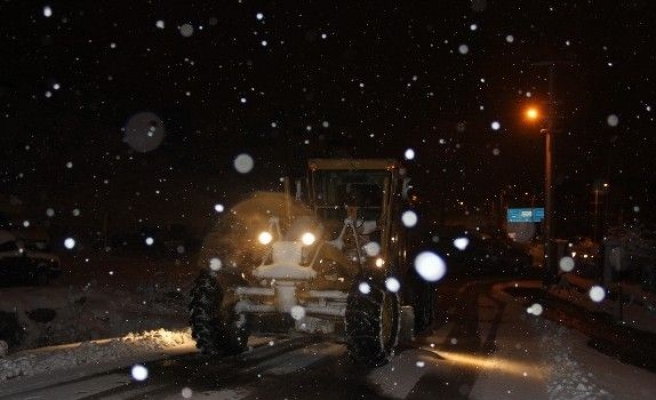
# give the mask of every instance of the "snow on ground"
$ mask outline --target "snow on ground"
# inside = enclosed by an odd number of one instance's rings
[[[55,285],[44,287],[20,287],[0,288],[0,333],[8,344],[8,352],[14,352],[26,349],[98,339],[122,336],[128,333],[161,328],[181,328],[187,326],[186,289],[171,287],[147,285],[139,285],[133,288],[117,288],[89,283],[83,286],[69,285]],[[19,325],[21,329],[10,329],[7,325]]]
[[[539,339],[540,358],[545,372],[547,390],[550,399],[642,399],[651,398],[656,391],[656,381],[653,373],[634,366],[622,363],[591,348],[587,344],[588,339],[585,335],[540,317],[539,312],[530,311],[527,307],[524,316],[529,316],[531,328]],[[573,274],[565,274],[560,284],[549,289],[551,294],[590,311],[605,312],[614,317],[618,317],[619,299],[607,296],[600,302],[593,301],[589,294],[590,288],[598,284],[592,280],[585,279]],[[655,304],[653,294],[644,292],[639,287],[624,284],[622,292],[640,296],[641,301],[632,301],[628,304],[622,304],[622,313],[625,323],[642,330],[656,332],[656,318],[650,305]],[[509,304],[521,302],[505,292],[504,289],[511,287],[542,288],[542,283],[538,281],[517,281],[495,285],[494,293]]]
[[[479,369],[478,376],[472,387],[461,388],[473,398],[490,398],[491,393],[500,398],[567,399],[648,399],[656,390],[654,374],[603,355],[587,346],[587,338],[583,335],[528,312],[522,301],[507,294],[504,289],[513,286],[539,287],[540,281],[518,281],[495,285],[492,297],[482,296],[479,300],[480,315],[479,334],[484,341],[497,312],[503,310],[498,332],[493,342],[495,350],[488,354],[476,356],[447,351],[450,325],[446,324],[433,334],[432,341],[439,350],[430,347],[403,352],[385,367],[372,371],[369,380],[380,386],[384,393],[394,398],[404,398],[423,374],[439,373],[441,368],[463,364]],[[66,370],[68,376],[75,376],[73,371],[119,364],[124,366],[164,357],[172,351],[195,352],[189,329],[180,330],[160,329],[124,335],[114,339],[84,341],[80,343],[12,352],[5,356],[0,356],[0,385],[16,385],[28,377],[49,377],[53,371]],[[10,302],[23,314],[29,308],[47,306],[61,311],[71,307],[71,299],[78,299],[66,288],[47,288],[45,296],[28,291],[10,301],[5,288],[0,293],[0,305]],[[605,310],[612,314],[617,308],[616,300],[608,298],[599,303],[591,302],[584,287],[593,283],[572,279],[572,285],[583,289],[554,287],[551,293],[596,311]],[[134,295],[102,295],[88,289],[84,292],[90,303],[123,316],[120,311],[130,312],[128,305],[135,300]],[[654,329],[653,314],[647,306],[648,301],[634,301],[623,314],[644,329]],[[177,310],[173,314],[172,321],[185,322]],[[163,304],[149,308],[151,312],[162,311]],[[142,318],[147,319],[148,315],[140,308]],[[163,318],[154,322],[166,326]],[[441,361],[436,361],[431,352],[439,356]],[[23,305],[29,301],[30,307]]]
[[[196,343],[191,339],[190,330],[171,331],[162,329],[136,334],[132,333],[120,338],[83,342],[74,344],[49,347],[15,353],[0,359],[0,382],[16,378],[25,377],[64,370],[70,370],[77,367],[86,367],[101,364],[110,364],[117,361],[123,361],[127,364],[151,360],[173,349],[193,351]]]

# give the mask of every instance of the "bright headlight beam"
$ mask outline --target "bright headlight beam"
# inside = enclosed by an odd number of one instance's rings
[[[270,232],[266,231],[264,231],[260,233],[258,237],[258,241],[262,244],[265,245],[270,244],[273,239],[273,238]]]
[[[306,232],[308,233],[303,234],[301,238],[301,242],[306,246],[310,246],[311,245],[315,242],[316,238],[315,235],[310,232]]]

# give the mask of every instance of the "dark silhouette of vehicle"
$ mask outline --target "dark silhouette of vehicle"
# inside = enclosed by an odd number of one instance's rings
[[[533,260],[527,249],[523,245],[505,237],[473,231],[456,229],[436,235],[437,246],[440,252],[446,259],[450,273],[458,275],[498,275],[517,274],[525,272],[532,266]]]
[[[5,286],[25,284],[46,285],[51,279],[55,278],[61,274],[61,267],[59,257],[55,254],[50,252],[45,242],[36,241],[32,242],[18,238],[14,233],[4,230],[0,230],[0,286]]]

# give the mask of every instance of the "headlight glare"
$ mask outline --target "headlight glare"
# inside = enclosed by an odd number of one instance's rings
[[[313,244],[316,240],[316,238],[314,234],[310,232],[306,232],[308,233],[304,233],[301,238],[301,242],[306,246],[309,246]]]
[[[268,245],[273,239],[273,238],[270,232],[266,231],[264,231],[259,234],[258,239],[259,242],[264,245]]]

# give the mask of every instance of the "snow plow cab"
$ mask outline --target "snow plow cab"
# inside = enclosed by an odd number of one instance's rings
[[[282,327],[283,331],[329,334],[344,338],[351,358],[372,368],[383,365],[392,357],[400,337],[411,337],[415,325],[412,306],[400,306],[403,290],[419,287],[406,263],[408,253],[405,229],[401,221],[408,181],[396,161],[389,159],[310,159],[308,165],[308,175],[304,185],[298,180],[295,195],[291,195],[291,186],[287,179],[284,194],[261,193],[233,208],[229,214],[228,232],[216,233],[203,246],[207,254],[202,260],[205,265],[192,289],[190,306],[192,333],[202,353],[219,355],[234,354],[245,351],[250,333],[271,331],[271,326]],[[412,292],[402,297],[421,302],[425,310],[431,301]],[[236,230],[241,232],[227,240]]]

